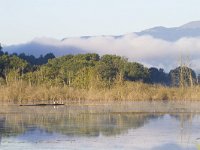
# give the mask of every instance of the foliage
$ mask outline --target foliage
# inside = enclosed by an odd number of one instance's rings
[[[170,79],[168,74],[164,72],[164,71],[163,69],[159,69],[152,67],[153,68],[149,68],[149,75],[150,83],[159,83],[165,85],[170,85]]]
[[[16,56],[11,56],[7,55],[3,54],[5,55],[0,56],[0,77],[6,80],[7,83],[8,79],[11,80],[15,79],[16,80],[20,78],[22,76],[23,76],[25,70],[28,66],[28,63],[25,61]]]
[[[146,68],[142,65],[138,63],[132,62],[128,62],[127,64],[126,62],[125,69],[125,79],[129,80],[130,81],[136,81],[140,80],[143,81],[147,81],[149,77],[149,73],[147,68]]]
[[[41,56],[37,58],[33,55],[19,54],[13,54],[9,55],[1,50],[2,48],[0,45],[0,73],[1,83],[8,83],[8,81],[24,80],[31,85],[38,85],[45,84],[51,86],[65,86],[83,89],[100,88],[110,88],[118,84],[122,84],[126,81],[134,82],[138,81],[146,83],[179,86],[180,83],[188,86],[195,84],[196,80],[196,76],[194,71],[190,68],[184,67],[179,67],[173,70],[171,70],[169,74],[165,73],[163,69],[151,68],[147,68],[141,64],[136,62],[129,62],[127,58],[122,57],[114,55],[104,55],[100,57],[99,55],[94,53],[71,55],[67,55],[60,57],[55,58],[55,56],[51,53]]]
[[[185,66],[180,66],[174,69],[169,72],[169,75],[171,79],[172,86],[180,86],[182,87],[189,86],[193,85],[196,81],[196,75],[194,71],[192,69]]]
[[[17,54],[13,54],[11,55],[15,55],[22,59],[27,61],[30,65],[34,66],[35,65],[42,65],[47,63],[49,59],[51,59],[55,58],[54,54],[50,53],[46,54],[45,56],[41,55],[39,56],[41,57],[36,58],[35,56],[31,55],[27,55],[24,53],[22,53],[18,55]]]

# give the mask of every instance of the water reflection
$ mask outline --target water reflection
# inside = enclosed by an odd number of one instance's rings
[[[123,105],[115,106],[111,105],[109,106],[59,106],[55,107],[51,106],[43,107],[26,107],[6,106],[2,107],[0,115],[0,140],[1,144],[0,149],[13,148],[17,149],[18,148],[13,146],[17,144],[19,149],[35,149],[38,145],[44,149],[53,149],[55,145],[60,146],[55,149],[63,149],[67,147],[70,149],[89,149],[88,146],[92,149],[135,149],[141,150],[146,149],[159,150],[164,149],[169,150],[189,149],[194,150],[196,145],[195,141],[200,135],[200,118],[198,111],[191,112],[185,108],[185,112],[178,112],[173,111],[168,113],[164,112],[144,111],[140,112],[132,110],[130,105]],[[31,143],[31,145],[25,145]]]
[[[124,133],[128,131],[129,129],[133,128],[137,128],[144,125],[148,120],[153,119],[160,117],[160,116],[152,114],[128,113],[102,113],[75,112],[64,107],[59,107],[61,108],[56,110],[51,107],[31,107],[27,108],[19,109],[19,112],[16,114],[11,114],[1,115],[5,118],[4,121],[5,127],[3,133],[1,130],[2,135],[10,136],[14,134],[20,134],[33,129],[37,128],[42,129],[49,133],[55,132],[58,133],[70,136],[98,136],[101,134],[107,136],[111,136]]]
[[[5,118],[4,117],[0,117],[0,142],[1,144],[2,134],[4,132],[5,128]]]

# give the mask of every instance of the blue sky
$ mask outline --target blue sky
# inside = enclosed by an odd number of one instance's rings
[[[67,37],[90,35],[118,35],[138,31],[155,26],[164,26],[169,27],[178,26],[191,21],[200,20],[200,0],[0,0],[0,42],[6,45],[26,42],[31,40],[36,37],[50,37],[60,39]]]

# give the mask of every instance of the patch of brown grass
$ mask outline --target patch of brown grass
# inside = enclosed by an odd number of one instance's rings
[[[56,101],[60,102],[67,101],[82,101],[86,100],[97,101],[128,101],[151,100],[200,100],[200,87],[198,86],[184,88],[172,87],[167,87],[159,85],[154,85],[146,84],[139,82],[125,82],[122,84],[117,84],[111,88],[102,88],[98,89],[93,87],[89,89],[81,89],[69,87],[65,87],[41,85],[37,85],[29,86],[26,82],[17,82],[7,85],[0,85],[0,100],[2,101],[9,102],[14,101],[18,103],[29,103],[31,102],[36,103],[40,101],[50,101],[48,102]]]

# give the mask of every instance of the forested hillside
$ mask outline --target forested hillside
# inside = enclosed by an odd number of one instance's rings
[[[6,84],[18,80],[23,80],[27,82],[31,85],[36,84],[36,85],[45,84],[52,85],[67,86],[87,89],[91,87],[110,87],[117,82],[131,81],[130,82],[138,81],[151,84],[160,84],[170,86],[179,86],[180,84],[180,80],[184,80],[181,84],[188,85],[192,85],[196,83],[196,76],[195,72],[191,69],[185,66],[181,66],[172,70],[168,73],[165,73],[164,69],[150,68],[145,67],[141,64],[136,62],[129,62],[127,58],[122,57],[114,55],[106,55],[100,56],[97,54],[87,54],[67,55],[57,58],[51,53],[36,58],[32,55],[18,54],[10,54],[0,51],[0,72],[1,84]]]

